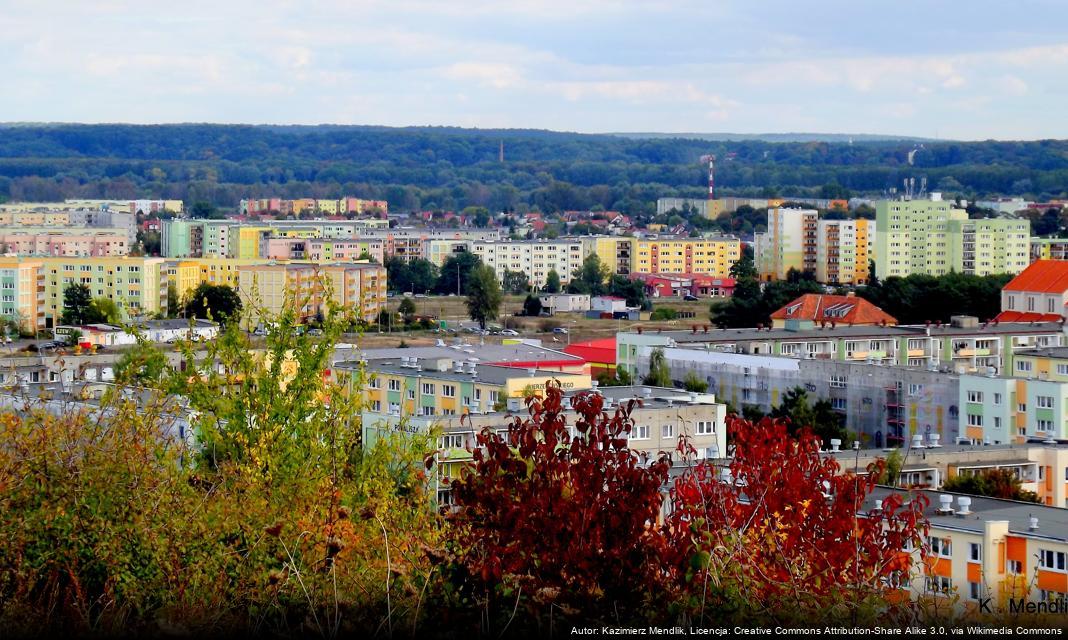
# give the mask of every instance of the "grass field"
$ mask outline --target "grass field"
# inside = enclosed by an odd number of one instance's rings
[[[550,318],[511,317],[515,313],[521,311],[524,296],[506,296],[501,307],[499,325],[506,319],[517,324],[513,326],[523,337],[541,339],[545,347],[564,347],[570,342],[612,337],[618,332],[631,330],[640,325],[646,330],[689,330],[691,326],[708,324],[710,299],[688,302],[675,298],[654,302],[654,308],[665,307],[680,311],[690,311],[696,313],[696,318],[671,321],[630,321],[587,319],[580,313],[562,313]],[[416,306],[416,315],[423,314],[446,320],[451,328],[461,322],[470,322],[465,304],[466,298],[453,296],[432,296],[412,299]],[[359,340],[364,347],[379,347],[396,346],[402,339],[411,346],[433,344],[440,335],[428,330],[390,334],[369,332]],[[395,311],[403,298],[395,297],[388,300],[388,309]],[[552,334],[551,326],[568,327],[569,335]],[[486,342],[500,343],[501,336],[485,336]],[[469,334],[459,334],[469,341],[477,341],[480,337]]]

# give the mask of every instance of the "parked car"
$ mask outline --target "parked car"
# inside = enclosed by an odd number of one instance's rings
[[[308,330],[308,332],[307,332],[309,336],[322,336],[323,334],[323,330],[319,328],[313,328]]]
[[[698,301],[698,297],[691,294],[686,294],[683,299],[685,301]]]
[[[553,329],[553,333],[558,334],[568,334],[569,332],[567,328],[565,327],[557,327]]]
[[[520,335],[517,331],[510,329],[505,329],[500,332],[501,335],[508,336],[516,336]]]

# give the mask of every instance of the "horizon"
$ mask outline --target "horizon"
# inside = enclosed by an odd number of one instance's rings
[[[70,126],[123,126],[138,127],[171,126],[270,127],[316,128],[320,127],[343,128],[374,128],[400,130],[435,129],[451,129],[480,132],[518,132],[531,131],[571,135],[643,138],[650,137],[692,140],[704,139],[729,142],[731,137],[759,140],[775,137],[801,137],[836,143],[846,143],[845,138],[855,137],[857,143],[876,142],[957,143],[988,142],[1031,142],[1068,140],[1068,135],[1063,137],[1013,138],[952,138],[942,137],[934,138],[913,134],[894,134],[877,132],[784,130],[780,131],[687,131],[650,130],[635,131],[584,131],[526,126],[504,127],[485,127],[454,124],[387,124],[324,122],[309,123],[287,122],[194,121],[173,121],[139,122],[117,121],[0,121],[0,128]],[[770,142],[802,142],[795,140],[764,140]],[[821,140],[824,138],[841,138],[844,140]]]

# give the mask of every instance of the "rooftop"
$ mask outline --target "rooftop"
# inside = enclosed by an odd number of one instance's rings
[[[947,324],[927,326],[923,325],[871,326],[842,326],[796,330],[782,328],[770,329],[743,328],[739,329],[719,329],[710,326],[707,333],[703,331],[704,325],[699,325],[696,333],[692,331],[667,331],[659,332],[645,331],[645,335],[669,338],[678,343],[705,343],[797,339],[832,339],[845,337],[866,338],[922,337],[929,331],[931,336],[940,337],[967,336],[986,334],[994,336],[1005,335],[1059,333],[1064,329],[1059,322],[1013,323],[1001,322],[970,328],[955,327]],[[621,335],[637,335],[633,332],[621,332]]]
[[[823,321],[857,325],[874,325],[879,324],[896,325],[898,320],[869,301],[854,295],[829,295],[812,293],[803,295],[771,314],[772,320],[805,320],[817,322]]]
[[[466,342],[458,342],[450,345],[428,346],[420,346],[405,348],[389,348],[358,350],[353,350],[343,354],[346,360],[365,360],[399,359],[403,357],[412,357],[423,359],[449,358],[495,364],[515,363],[572,361],[576,365],[581,365],[584,361],[581,357],[529,343],[499,344],[470,344]]]
[[[1018,291],[1052,293],[1062,293],[1068,289],[1068,261],[1058,260],[1037,260],[1030,265],[1003,287],[1003,291]]]
[[[367,372],[407,376],[423,377],[446,381],[467,382],[475,381],[483,384],[504,385],[509,381],[517,378],[542,376],[549,377],[564,375],[557,371],[536,369],[530,370],[519,368],[480,363],[474,363],[474,375],[469,370],[455,371],[455,364],[469,361],[455,357],[432,359],[420,363],[421,369],[404,366],[404,361],[398,358],[368,360],[367,365]],[[338,363],[334,366],[341,369],[354,368],[360,363],[347,361]]]

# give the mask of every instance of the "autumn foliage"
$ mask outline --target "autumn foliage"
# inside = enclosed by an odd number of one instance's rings
[[[585,619],[630,620],[643,616],[657,617],[663,614],[662,605],[651,605],[650,599],[670,593],[669,572],[663,565],[666,541],[657,524],[670,465],[667,453],[647,462],[639,459],[626,445],[631,426],[628,405],[606,414],[600,394],[580,393],[571,401],[579,417],[572,426],[564,421],[565,400],[559,386],[550,385],[544,398],[528,397],[529,419],[513,418],[504,435],[488,430],[478,435],[473,466],[451,483],[456,509],[450,519],[464,574],[476,596],[512,608],[513,603],[535,617],[555,607],[557,614],[581,614]]]
[[[788,436],[788,425],[767,417],[756,424],[733,416],[727,422],[734,444],[734,458],[726,470],[698,464],[677,480],[670,494],[675,508],[667,522],[674,561],[687,587],[689,609],[701,620],[722,615],[724,610],[758,621],[815,622],[866,621],[895,615],[891,583],[907,583],[915,570],[912,556],[900,550],[922,548],[927,529],[922,495],[904,502],[900,494],[887,495],[880,510],[864,507],[884,466],[881,460],[868,467],[866,475],[841,470],[833,458],[820,458],[820,440],[804,429],[796,439]]]

